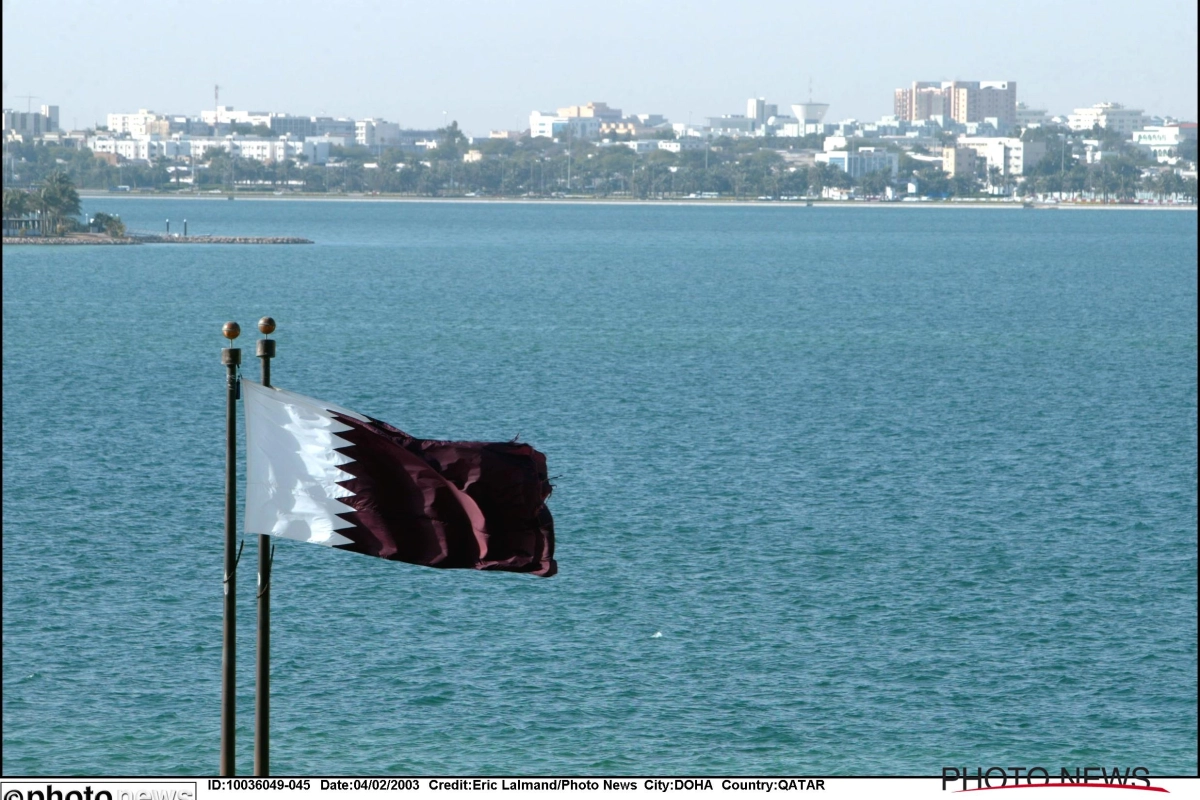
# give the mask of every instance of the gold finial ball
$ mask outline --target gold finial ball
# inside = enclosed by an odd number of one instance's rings
[[[240,334],[240,326],[235,321],[229,321],[224,324],[222,331],[225,337],[231,340],[236,339]]]
[[[258,328],[262,334],[268,335],[274,332],[276,328],[276,324],[274,318],[267,316],[263,316],[258,323]]]

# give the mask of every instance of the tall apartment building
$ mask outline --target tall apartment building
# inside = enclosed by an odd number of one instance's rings
[[[900,119],[911,121],[925,120],[941,116],[962,124],[996,118],[1001,126],[1010,126],[1016,123],[1016,81],[956,81],[942,82],[916,81],[908,88],[896,88],[894,96],[894,115]]]
[[[38,136],[42,134],[59,130],[59,106],[43,105],[39,112],[20,112],[9,109],[3,109],[3,130],[26,136]]]

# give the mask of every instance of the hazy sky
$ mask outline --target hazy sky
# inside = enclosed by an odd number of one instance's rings
[[[151,110],[192,115],[214,106],[213,85],[220,84],[220,104],[246,109],[357,117],[376,116],[410,127],[434,127],[454,118],[470,133],[485,134],[489,128],[526,128],[530,111],[601,100],[630,113],[662,113],[680,123],[724,113],[744,113],[746,97],[763,96],[783,107],[807,98],[810,77],[814,100],[831,103],[827,119],[874,119],[892,112],[892,90],[915,80],[1016,80],[1019,100],[1055,114],[1109,99],[1159,115],[1197,119],[1197,10],[1195,0],[1008,0],[992,3],[934,0],[901,3],[853,0],[789,0],[530,2],[312,0],[176,2],[172,0],[122,0],[107,4],[67,0],[49,5],[5,0],[3,7],[3,106],[24,109],[28,101],[60,105],[63,127],[91,126],[111,111]]]

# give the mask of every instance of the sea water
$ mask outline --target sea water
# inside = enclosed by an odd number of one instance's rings
[[[218,762],[223,567],[224,321],[241,322],[244,372],[256,378],[254,321],[266,314],[278,320],[275,384],[373,415],[421,437],[529,441],[549,456],[560,575],[554,578],[425,569],[283,540],[276,551],[272,595],[271,769],[277,774],[938,774],[944,765],[1145,766],[1157,775],[1197,771],[1197,237],[1195,213],[456,203],[200,201],[85,198],[85,211],[118,213],[131,229],[231,235],[296,235],[316,240],[312,246],[5,247],[3,297],[3,769],[6,774],[213,774]],[[257,539],[250,536],[238,576],[238,770],[251,771]]]

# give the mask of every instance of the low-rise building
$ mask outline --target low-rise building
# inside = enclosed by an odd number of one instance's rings
[[[887,171],[894,177],[898,172],[899,158],[897,154],[884,150],[871,147],[865,147],[855,151],[842,150],[817,153],[814,158],[815,163],[824,163],[841,170],[854,179],[876,172]]]
[[[705,142],[698,138],[685,138],[681,139],[658,140],[658,148],[666,151],[676,153],[688,151],[702,150],[705,146]]]
[[[400,128],[399,124],[387,122],[381,119],[368,118],[356,121],[355,126],[355,141],[359,146],[376,147],[384,147],[399,144],[400,136]]]
[[[169,134],[171,127],[171,122],[169,116],[159,114],[147,109],[140,109],[134,113],[109,113],[106,118],[107,126],[110,133],[116,136],[125,135],[135,137],[142,137],[154,135],[165,136]]]
[[[214,110],[203,110],[200,115],[203,122],[216,127],[234,125],[262,125],[270,127],[272,112],[237,110],[233,107],[225,106],[219,106]]]
[[[1164,163],[1169,161],[1177,154],[1179,146],[1185,140],[1195,141],[1197,137],[1197,128],[1196,123],[1179,123],[1172,125],[1162,125],[1148,126],[1141,130],[1132,133],[1132,139],[1135,146],[1147,151],[1157,160]]]
[[[735,137],[753,135],[758,125],[756,119],[740,115],[726,115],[714,117],[707,117],[707,123],[714,136],[726,135]]]
[[[173,158],[182,155],[190,155],[189,149],[178,140],[146,136],[135,138],[114,136],[107,134],[97,134],[87,138],[87,147],[95,153],[107,153],[114,154],[124,160],[150,162],[159,157]]]
[[[1127,135],[1144,128],[1147,122],[1142,110],[1126,108],[1119,103],[1103,102],[1088,108],[1077,108],[1067,117],[1067,126],[1074,131],[1087,131],[1097,127]]]
[[[557,116],[568,118],[594,118],[606,123],[622,119],[621,109],[610,108],[605,102],[592,101],[585,105],[570,106],[557,109]]]
[[[1031,167],[1043,158],[1046,152],[1046,143],[1042,141],[1026,141],[1011,137],[961,137],[956,141],[959,148],[969,148],[975,151],[977,157],[985,159],[989,170],[993,167],[999,169],[1002,175],[1024,175],[1027,167]]]
[[[977,173],[978,159],[976,151],[972,148],[963,146],[950,146],[942,148],[942,170],[950,176],[975,176]]]
[[[1024,103],[1017,102],[1016,106],[1015,115],[1015,124],[1021,128],[1040,127],[1051,124],[1050,117],[1045,109],[1036,109],[1030,108]]]
[[[530,135],[534,138],[554,138],[569,136],[582,139],[596,139],[600,134],[602,123],[601,118],[594,116],[568,116],[538,111],[533,111],[530,116]]]
[[[639,155],[645,154],[660,149],[660,143],[665,140],[631,140],[618,143],[632,150]]]

